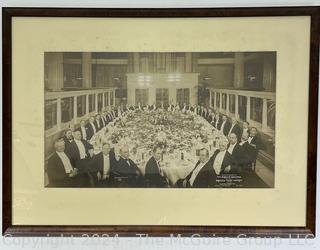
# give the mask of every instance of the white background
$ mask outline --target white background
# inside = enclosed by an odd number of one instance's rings
[[[242,239],[200,238],[196,237],[177,240],[168,238],[149,238],[145,239],[137,238],[129,238],[89,239],[85,237],[83,239],[63,238],[0,238],[0,249],[65,249],[137,249],[192,249],[196,248],[207,249],[275,249],[316,249],[320,247],[320,234],[318,231],[316,240],[292,239],[280,239],[272,240],[264,238],[256,239],[251,238],[247,239]],[[309,5],[320,6],[320,0],[311,1],[293,0],[289,1],[263,0],[215,0],[149,0],[87,0],[78,0],[74,1],[58,0],[37,1],[23,0],[1,0],[1,7],[63,7],[129,7],[133,8],[154,7],[216,7],[244,7],[248,6],[252,7],[256,6],[260,7],[265,6],[290,6]],[[320,230],[320,222],[317,218],[317,229]],[[320,174],[318,170],[318,180],[320,180]],[[320,195],[318,190],[317,203]],[[318,181],[318,189],[320,187],[320,181]],[[2,101],[0,104],[2,111]],[[0,134],[2,137],[2,127]],[[2,147],[0,155],[2,156]]]

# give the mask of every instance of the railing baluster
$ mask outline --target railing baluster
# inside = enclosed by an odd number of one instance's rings
[[[246,104],[246,119],[249,123],[250,119],[251,121],[250,116],[251,109],[250,106],[250,96],[246,96],[247,101]]]
[[[77,122],[77,96],[74,96],[73,99],[74,99],[73,106],[73,116],[74,124],[78,123]]]
[[[57,98],[57,129],[60,130],[61,128],[61,98]]]
[[[267,130],[267,116],[268,118],[267,111],[267,99],[265,98],[263,98],[262,113],[262,130],[265,131]]]
[[[235,118],[238,119],[239,119],[239,99],[238,101],[239,97],[238,95],[235,95]]]

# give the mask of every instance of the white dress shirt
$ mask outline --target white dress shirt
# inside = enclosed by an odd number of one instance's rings
[[[193,186],[194,181],[197,176],[202,168],[204,167],[205,163],[200,162],[197,167],[193,170],[192,174],[189,180],[190,185]]]
[[[67,156],[64,152],[58,152],[56,151],[57,154],[61,160],[65,169],[65,171],[67,174],[72,172],[73,168],[68,157]]]
[[[100,127],[100,121],[98,119],[96,120],[98,127],[99,129]]]
[[[251,142],[253,138],[254,137],[249,137],[248,140],[249,144],[251,144]]]
[[[215,123],[215,127],[217,128],[218,127],[219,119],[217,119]]]
[[[223,132],[225,124],[226,124],[226,121],[224,121],[221,126],[220,131]]]
[[[109,173],[110,169],[110,160],[109,155],[103,155],[103,174],[102,178],[104,181],[107,177]]]
[[[82,135],[83,139],[86,140],[87,136],[86,132],[86,128],[81,126],[80,129],[81,127]]]
[[[230,135],[232,130],[235,125],[236,124],[232,124],[232,125],[228,133],[228,137]]]
[[[234,148],[236,144],[237,143],[233,144],[230,144],[227,151],[231,154],[233,153]]]
[[[76,139],[74,140],[77,146],[80,153],[80,159],[85,159],[86,155],[86,152],[85,147],[82,142],[83,141],[77,140]]]
[[[221,171],[221,168],[222,164],[226,151],[222,151],[218,153],[213,163],[213,167],[216,174],[219,175]]]
[[[94,134],[96,133],[96,129],[94,123],[92,122],[90,122],[90,124],[92,127]]]

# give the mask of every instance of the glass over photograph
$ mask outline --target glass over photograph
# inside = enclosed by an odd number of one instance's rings
[[[276,52],[253,52],[44,52],[45,143],[44,186],[50,188],[274,188],[275,162],[276,65],[277,57]]]

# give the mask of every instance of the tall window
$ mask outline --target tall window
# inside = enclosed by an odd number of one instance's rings
[[[100,93],[98,95],[98,111],[100,112],[101,111],[103,107],[102,108],[103,104],[103,95],[104,94]]]
[[[135,89],[135,103],[137,106],[140,102],[140,105],[144,106],[148,104],[148,89]]]
[[[45,128],[46,130],[51,128],[55,126],[57,123],[57,101],[56,99],[54,100],[46,100],[45,103]]]
[[[89,97],[89,112],[91,112],[95,111],[95,94],[90,94]]]
[[[242,121],[246,121],[247,117],[246,119],[247,111],[246,113],[247,108],[246,110],[247,102],[247,97],[245,96],[239,96],[238,98],[239,104],[238,108],[239,116]]]
[[[250,110],[251,108],[250,114],[251,120],[261,123],[262,123],[262,100],[261,98],[251,97],[250,100]]]
[[[84,95],[80,96],[78,96],[77,99],[77,116],[80,117],[84,116],[86,113],[86,96]]]
[[[109,92],[106,92],[105,95],[104,99],[105,97],[105,105],[106,107],[109,106]]]
[[[224,94],[223,92],[222,97],[222,109],[226,109],[227,99],[227,94]]]
[[[269,100],[267,100],[267,126],[271,128],[271,129],[275,129],[275,118],[276,106],[275,101]]]
[[[156,91],[156,105],[159,106],[168,106],[169,104],[169,89],[165,88],[157,88]]]
[[[235,111],[235,96],[234,94],[230,94],[229,97],[229,109],[230,113],[233,113],[234,115]]]
[[[211,90],[211,101],[210,106],[214,107],[215,99],[215,92],[212,92]]]
[[[190,100],[189,102],[190,96],[190,89],[188,88],[185,88],[181,89],[177,89],[177,103],[181,106],[183,106],[185,104],[189,104]]]
[[[75,97],[68,97],[66,98],[62,98],[61,101],[61,119],[62,123],[65,123],[71,121],[73,118],[73,112],[74,108],[73,103],[73,98]]]
[[[221,108],[220,105],[220,98],[221,94],[220,93],[216,93],[216,107]]]

